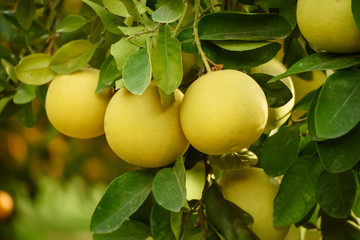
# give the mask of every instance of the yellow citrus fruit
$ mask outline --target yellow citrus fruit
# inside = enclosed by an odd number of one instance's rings
[[[259,168],[251,167],[253,168],[247,168],[241,169],[235,172],[227,173],[219,179],[219,184],[225,199],[229,200],[250,214],[254,218],[253,231],[261,240],[280,240],[284,239],[288,232],[290,227],[288,226],[278,228],[274,226],[274,216],[273,218],[274,211],[273,202],[279,187],[279,182],[276,180],[267,176],[263,170]]]
[[[99,77],[99,70],[90,68],[88,68],[66,75],[57,75],[50,84],[46,97],[45,107],[48,118],[52,125],[60,132],[68,136],[76,138],[84,139],[96,137],[104,133],[104,116],[108,102],[110,101],[112,94],[110,89],[105,90],[95,95]]]
[[[183,93],[177,89],[174,93],[175,97],[175,101],[170,107],[164,107],[160,101],[160,96],[156,84],[152,81],[149,86],[142,95],[137,95],[133,94],[124,88],[119,90],[112,98],[107,108],[105,115],[105,133],[107,141],[112,150],[122,159],[131,164],[138,166],[152,168],[165,166],[175,161],[179,155],[185,153],[189,145],[181,129],[179,113],[181,104],[183,97]]]
[[[351,8],[351,0],[298,0],[297,5],[297,10],[296,15],[299,28],[306,40],[315,47],[319,49],[337,53],[345,53],[360,52],[360,32],[354,20]]]
[[[205,169],[203,164],[199,163],[198,163],[191,169],[186,171],[186,196],[187,200],[197,199],[201,199],[203,190],[205,183]]]
[[[9,193],[5,191],[1,190],[0,191],[0,221],[3,221],[9,218],[11,215],[13,211],[14,207],[14,203],[13,199]]]
[[[248,147],[256,141],[262,133],[266,125],[268,114],[268,108],[265,95],[261,88],[254,79],[242,72],[235,70],[223,70],[208,73],[202,76],[192,83],[186,92],[181,106],[180,115],[181,123],[185,136],[194,147],[201,152],[212,155],[220,155],[234,152]]]
[[[293,98],[289,100],[286,104],[280,107],[276,108],[268,108],[268,119],[267,124],[264,131],[270,131],[279,127],[285,123],[289,119],[290,115],[295,103],[295,96],[294,98],[295,92],[293,82],[291,77],[287,77],[280,80],[289,88],[293,95]],[[251,73],[263,73],[274,76],[284,73],[287,69],[280,61],[274,58],[266,63],[251,69]]]

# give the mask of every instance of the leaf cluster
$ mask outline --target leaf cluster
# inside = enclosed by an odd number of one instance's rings
[[[48,84],[57,74],[69,74],[89,65],[101,70],[96,92],[109,88],[116,90],[124,87],[134,94],[142,94],[152,79],[156,82],[164,105],[171,105],[173,91],[178,88],[184,91],[199,76],[205,72],[206,64],[211,64],[214,68],[234,69],[246,72],[274,58],[282,47],[283,40],[284,57],[283,62],[288,68],[286,72],[277,76],[257,74],[253,76],[266,93],[269,107],[279,107],[285,104],[293,97],[289,89],[278,80],[288,76],[297,75],[310,81],[313,70],[334,71],[321,88],[309,94],[296,105],[294,110],[307,110],[306,115],[295,121],[291,120],[275,131],[263,134],[253,146],[240,152],[223,156],[206,156],[191,148],[172,165],[159,169],[144,169],[128,172],[113,180],[107,189],[94,212],[90,227],[95,239],[145,239],[150,235],[155,239],[258,239],[252,231],[253,218],[248,214],[223,198],[215,180],[225,172],[255,165],[264,169],[272,177],[283,176],[278,194],[274,201],[274,226],[284,226],[292,224],[320,230],[324,239],[358,239],[359,227],[353,216],[360,217],[359,145],[360,141],[360,57],[359,53],[343,55],[325,52],[316,52],[301,35],[297,27],[295,15],[296,0],[239,0],[235,1],[181,0],[83,0],[81,10],[75,14],[66,13],[60,0],[20,0],[16,1],[0,1],[0,120],[4,121],[15,114],[26,127],[35,126],[38,115],[33,111],[32,102],[39,100],[43,105]],[[207,179],[201,199],[190,201],[186,200],[185,172],[201,160],[205,166],[204,174]],[[194,54],[204,62],[197,65],[189,78],[183,78],[183,53]],[[352,1],[352,9],[355,22],[360,26],[360,6],[358,1]]]

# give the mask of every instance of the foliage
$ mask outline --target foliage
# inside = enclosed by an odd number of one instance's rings
[[[110,88],[116,89],[124,87],[135,94],[142,94],[153,78],[162,92],[161,96],[168,105],[175,88],[186,91],[187,87],[211,65],[215,68],[234,69],[249,72],[250,68],[263,64],[276,56],[280,49],[284,50],[284,64],[289,67],[285,73],[272,77],[259,75],[257,79],[267,95],[269,106],[281,106],[291,99],[289,88],[269,84],[287,76],[298,74],[307,77],[315,70],[336,70],[326,81],[323,86],[300,102],[308,111],[305,117],[294,121],[290,120],[278,130],[262,135],[257,142],[244,152],[227,156],[207,156],[191,148],[172,165],[158,169],[144,169],[127,172],[117,178],[110,184],[95,210],[91,222],[91,229],[94,239],[146,239],[150,234],[155,239],[223,239],[230,235],[235,239],[257,239],[251,230],[252,218],[223,198],[212,178],[220,176],[223,171],[229,171],[255,164],[271,176],[284,176],[274,203],[274,225],[279,226],[294,224],[308,228],[317,228],[325,239],[358,239],[360,227],[354,218],[360,216],[359,144],[360,140],[360,53],[344,55],[326,52],[316,52],[301,35],[294,19],[296,0],[237,0],[233,1],[199,0],[174,1],[166,0],[83,0],[77,12],[68,13],[61,0],[13,0],[0,2],[0,121],[4,122],[12,116],[16,116],[24,126],[31,128],[36,124],[39,113],[33,110],[33,103],[39,99],[43,104],[48,83],[58,74],[68,74],[89,65],[100,70],[97,92]],[[207,180],[202,199],[186,202],[185,171],[200,161],[204,161]],[[183,79],[181,52],[198,54],[203,60],[204,66],[193,66],[196,70],[191,78]],[[355,22],[360,26],[360,7],[358,1],[351,1]],[[309,224],[311,217],[321,219],[318,225]],[[232,232],[226,230],[228,221],[240,221],[230,227]],[[137,219],[138,213],[148,217],[146,221]],[[317,205],[321,211],[313,211]]]

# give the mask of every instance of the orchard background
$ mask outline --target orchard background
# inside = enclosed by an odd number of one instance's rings
[[[348,0],[235,0],[231,1],[209,0],[82,0],[0,0],[0,190],[10,194],[12,201],[3,203],[0,191],[0,239],[163,239],[259,239],[252,231],[254,218],[224,198],[215,181],[227,173],[255,167],[262,168],[268,176],[282,183],[273,202],[274,217],[273,222],[276,227],[291,226],[286,239],[360,239],[360,165],[360,71],[360,1]],[[260,86],[265,94],[269,109],[278,109],[292,103],[289,110],[272,127],[268,126],[257,140],[246,149],[223,155],[211,155],[200,152],[190,145],[186,152],[165,166],[150,168],[139,167],[121,160],[110,148],[104,135],[88,139],[80,139],[64,135],[51,125],[44,107],[49,86],[56,76],[71,74],[90,67],[101,70],[93,93],[126,91],[142,96],[153,78],[158,88],[163,106],[168,108],[174,104],[174,90],[179,89],[185,92],[197,78],[212,71],[235,69],[250,75]],[[277,71],[275,65],[267,71],[263,64],[275,60],[285,66]],[[283,80],[290,76],[293,89]],[[347,13],[339,14],[336,9],[345,9]],[[5,203],[8,207],[8,214],[3,213]],[[306,20],[314,28],[306,29]],[[325,27],[315,28],[325,21]],[[347,7],[332,7],[337,4]]]

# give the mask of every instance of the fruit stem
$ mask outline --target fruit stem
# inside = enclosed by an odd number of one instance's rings
[[[172,32],[172,37],[176,37],[180,31],[182,27],[184,21],[188,13],[189,9],[189,5],[188,0],[185,3],[185,7],[182,15],[173,33]]]
[[[201,57],[207,71],[207,72],[211,72],[212,71],[206,56],[203,50],[202,49],[199,35],[198,31],[199,13],[200,4],[200,0],[195,0],[195,7],[194,5],[195,12],[195,16],[193,28],[194,32],[194,36],[196,45],[199,53]]]

